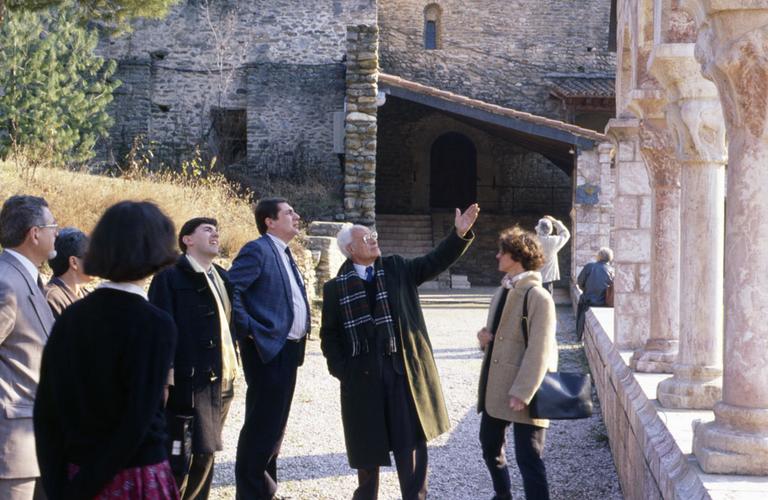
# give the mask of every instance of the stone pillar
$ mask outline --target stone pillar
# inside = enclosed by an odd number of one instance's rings
[[[346,219],[353,222],[371,225],[375,222],[375,188],[376,166],[377,116],[376,98],[378,90],[378,26],[359,25],[347,27],[347,47],[346,92],[344,205]]]
[[[607,142],[599,144],[591,150],[580,150],[577,157],[576,168],[576,186],[573,202],[574,214],[572,237],[571,275],[574,283],[580,271],[587,263],[592,262],[600,247],[611,245],[611,231],[613,215],[613,194],[614,188],[612,162],[613,145]]]
[[[641,121],[640,134],[640,147],[647,166],[653,191],[652,224],[653,230],[652,241],[650,329],[648,338],[643,347],[635,351],[630,362],[632,368],[639,372],[671,373],[673,362],[677,356],[679,332],[680,256],[680,166],[674,156],[673,139],[665,124],[655,119]]]
[[[767,475],[768,470],[768,287],[765,280],[768,275],[768,178],[766,171],[768,159],[768,0],[699,2],[699,34],[695,54],[702,64],[703,73],[715,83],[719,92],[728,136],[727,203],[725,226],[725,262],[724,299],[725,305],[723,399],[714,406],[715,421],[694,427],[693,451],[704,472],[716,473]]]
[[[638,138],[639,120],[632,118],[616,118],[609,122],[606,132],[614,143],[615,149],[614,163],[615,187],[613,236],[615,240],[614,255],[615,279],[614,342],[618,349],[635,349],[641,347],[648,337],[650,304],[651,206],[651,191],[646,168],[639,151]]]
[[[714,84],[701,76],[700,65],[695,61],[693,43],[659,44],[655,49],[651,68],[668,93],[667,121],[677,137],[677,156],[682,168],[682,194],[680,328],[679,355],[673,366],[674,376],[660,382],[656,397],[663,406],[673,408],[710,409],[720,398],[722,378],[723,264],[725,133],[720,103]]]

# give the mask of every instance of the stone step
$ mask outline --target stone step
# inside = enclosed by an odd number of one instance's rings
[[[408,226],[381,226],[377,227],[377,232],[381,235],[408,235],[412,234],[419,235],[428,235],[431,239],[432,233],[432,225],[427,226],[420,226],[416,227]]]

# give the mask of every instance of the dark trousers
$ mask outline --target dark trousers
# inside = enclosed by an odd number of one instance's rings
[[[513,423],[513,430],[516,461],[522,476],[524,489],[527,500],[549,500],[549,491],[545,467],[542,459],[546,428],[520,423]],[[511,499],[511,484],[504,451],[506,430],[510,422],[492,417],[484,412],[481,417],[480,432],[480,440],[484,460],[491,476],[495,494],[495,499]]]
[[[247,383],[245,420],[239,438],[235,465],[236,498],[240,500],[251,500],[272,499],[277,489],[277,461],[289,414],[295,387],[297,370],[304,348],[303,341],[299,342],[287,341],[283,349],[274,359],[267,363],[262,362],[252,341],[242,341],[239,345],[244,374]]]
[[[426,441],[410,393],[407,380],[404,374],[397,371],[392,358],[386,356],[381,358],[381,380],[385,401],[385,416],[390,446],[393,452],[402,496],[402,500],[425,499],[427,494],[427,472],[428,458]],[[379,466],[372,466],[358,469],[358,487],[353,496],[353,500],[375,500],[378,494],[379,482]]]
[[[184,476],[176,477],[176,483],[179,489],[180,496],[182,500],[207,500],[209,496],[212,482],[214,466],[214,453],[193,453],[192,459],[188,473]],[[223,388],[221,395],[221,424],[220,428],[223,428],[234,393],[231,383],[228,388]]]

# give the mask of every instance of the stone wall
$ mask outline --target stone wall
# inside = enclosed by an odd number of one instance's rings
[[[615,342],[619,348],[640,348],[649,336],[651,279],[651,214],[652,198],[647,169],[639,150],[637,129],[640,121],[636,119],[616,119],[609,122],[608,133],[616,140],[615,167],[616,190],[614,202],[615,277]]]
[[[599,400],[624,498],[629,500],[668,499],[708,499],[710,496],[687,455],[683,453],[665,424],[660,417],[653,402],[649,400],[614,343],[612,328],[613,319],[612,308],[592,308],[586,312],[584,340],[584,347]]]
[[[522,0],[445,0],[417,2],[410,0],[379,0],[378,16],[381,33],[382,71],[457,93],[545,116],[565,118],[557,102],[549,97],[546,76],[551,73],[614,73],[615,55],[607,51],[610,7],[610,2],[597,0],[575,1],[549,0],[532,1]],[[439,6],[440,16],[437,50],[424,50],[424,10],[429,3]]]
[[[573,201],[575,222],[571,244],[574,250],[574,257],[572,261],[572,277],[577,277],[583,266],[594,260],[597,251],[604,246],[613,247],[612,228],[614,217],[613,207],[614,189],[614,173],[612,167],[612,145],[604,142],[591,150],[579,151],[577,162],[577,175]]]
[[[438,137],[448,132],[458,132],[465,136],[474,144],[477,156],[477,199],[484,213],[504,213],[521,212],[541,214],[553,212],[567,214],[571,205],[571,178],[541,155],[524,149],[512,142],[503,139],[425,106],[391,97],[378,113],[377,181],[376,188],[377,205],[379,213],[430,213],[430,157],[432,145]]]
[[[248,167],[262,170],[264,157],[283,157],[278,163],[289,163],[297,148],[304,148],[314,167],[324,168],[340,176],[339,160],[332,151],[333,130],[332,113],[344,109],[344,60],[346,52],[346,25],[361,22],[376,23],[376,0],[320,0],[312,2],[289,0],[191,0],[179,3],[164,20],[139,20],[130,34],[100,41],[99,53],[120,62],[116,77],[126,82],[126,87],[112,105],[111,112],[115,119],[110,145],[117,157],[127,149],[136,133],[163,144],[171,161],[197,143],[206,143],[211,123],[211,106],[248,110]],[[135,102],[139,95],[143,105],[137,109]],[[145,101],[150,101],[150,113],[147,117]]]

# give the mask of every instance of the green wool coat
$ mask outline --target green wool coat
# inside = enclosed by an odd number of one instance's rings
[[[395,328],[402,349],[396,354],[403,357],[407,380],[423,432],[428,441],[447,431],[450,427],[437,368],[419,301],[418,286],[442,273],[461,256],[471,243],[474,236],[471,232],[463,239],[453,232],[428,254],[418,258],[408,259],[395,255],[379,259],[375,266],[384,266],[385,284]],[[374,465],[390,465],[384,405],[379,363],[374,353],[362,353],[356,357],[351,357],[351,343],[344,329],[336,278],[325,284],[323,294],[323,309],[320,335],[322,351],[327,360],[328,369],[333,376],[340,380],[342,420],[349,463],[352,468],[368,467]]]

